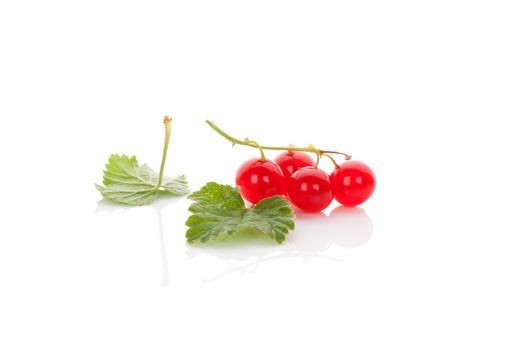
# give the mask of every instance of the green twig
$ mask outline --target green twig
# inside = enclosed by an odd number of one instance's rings
[[[217,126],[214,122],[207,120],[206,119],[206,123],[215,131],[233,144],[237,144],[256,148],[260,149],[262,154],[262,149],[269,150],[284,150],[291,151],[308,152],[317,154],[319,157],[326,154],[334,154],[341,155],[345,157],[345,159],[350,159],[351,155],[342,152],[327,150],[318,149],[311,145],[307,147],[283,146],[267,146],[261,145],[249,139],[241,140],[234,137],[228,134]]]

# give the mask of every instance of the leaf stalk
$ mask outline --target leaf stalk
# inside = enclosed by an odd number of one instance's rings
[[[165,128],[165,134],[163,152],[159,175],[157,184],[154,190],[156,190],[160,188],[162,183],[165,164],[167,156],[167,153],[171,136],[171,124],[172,118],[168,116],[165,116],[163,121]]]

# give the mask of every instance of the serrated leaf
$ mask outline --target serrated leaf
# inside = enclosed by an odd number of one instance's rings
[[[279,196],[265,198],[252,208],[246,208],[243,200],[239,193],[239,189],[228,185],[222,185],[212,182],[207,184],[198,191],[191,194],[188,198],[193,201],[189,209],[192,214],[185,223],[188,228],[186,235],[187,241],[191,243],[196,241],[205,242],[223,235],[231,236],[237,234],[255,232],[267,235],[279,243],[283,242],[287,233],[295,228],[294,215],[288,201]]]
[[[129,157],[125,155],[112,154],[108,159],[103,175],[103,186],[95,183],[95,186],[105,199],[123,204],[137,206],[151,203],[161,193],[177,196],[182,196],[190,193],[185,176],[181,176],[174,178],[164,176],[160,187],[157,186],[159,175],[146,164],[139,165],[135,156]]]

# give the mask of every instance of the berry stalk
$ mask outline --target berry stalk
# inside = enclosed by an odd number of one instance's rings
[[[252,140],[245,138],[244,140],[238,139],[228,134],[217,126],[215,123],[209,120],[206,120],[206,123],[215,131],[233,144],[237,144],[255,148],[258,148],[263,156],[262,150],[274,150],[291,151],[306,152],[315,153],[319,158],[324,155],[329,158],[337,165],[337,164],[333,158],[328,155],[331,154],[335,154],[344,156],[346,160],[351,159],[351,155],[341,152],[328,150],[318,149],[312,145],[310,145],[307,147],[283,146],[267,146],[261,145]]]

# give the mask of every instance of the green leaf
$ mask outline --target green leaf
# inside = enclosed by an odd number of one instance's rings
[[[279,196],[265,198],[252,208],[246,208],[243,200],[239,193],[239,189],[211,182],[187,197],[193,201],[189,209],[192,214],[185,223],[188,228],[186,235],[187,241],[191,243],[196,241],[205,242],[223,235],[231,236],[235,234],[250,233],[254,232],[267,235],[279,243],[283,242],[287,233],[295,228],[294,215],[288,201]]]
[[[94,184],[105,199],[115,202],[123,204],[136,206],[148,204],[154,200],[162,193],[175,196],[182,196],[190,193],[185,176],[181,176],[174,178],[163,176],[161,186],[157,187],[159,175],[155,172],[146,164],[139,165],[135,156],[129,157],[125,155],[111,154],[103,172],[103,185]]]

